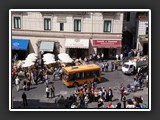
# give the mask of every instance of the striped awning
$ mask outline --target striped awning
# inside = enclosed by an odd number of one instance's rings
[[[44,51],[53,52],[54,48],[54,42],[41,42],[40,47],[40,51]]]
[[[66,39],[65,43],[65,47],[68,48],[83,48],[88,49],[89,47],[89,39]]]

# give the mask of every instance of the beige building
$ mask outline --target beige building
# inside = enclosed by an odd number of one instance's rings
[[[145,55],[149,54],[148,53],[148,49],[149,51],[148,47],[149,49],[148,42],[149,42],[148,35],[149,31],[148,27],[149,21],[148,23],[149,18],[147,14],[140,14],[139,16],[138,14],[137,25],[137,49],[144,52],[142,53]]]
[[[122,39],[123,14],[123,12],[82,12],[78,11],[74,12],[58,12],[53,11],[39,12],[23,12],[15,11],[17,12],[12,11],[12,50],[13,54],[17,52],[19,53],[21,57],[33,52],[38,54],[40,51],[47,52],[51,52],[55,54],[67,52],[71,57],[75,57],[77,58],[81,57],[82,59],[90,54],[97,54],[101,55],[103,53],[105,58],[110,58],[117,54],[120,54],[122,45],[121,43]],[[24,49],[19,48],[20,44],[16,41],[22,41],[22,40],[27,39],[29,42],[28,46]],[[16,42],[13,44],[14,39]]]

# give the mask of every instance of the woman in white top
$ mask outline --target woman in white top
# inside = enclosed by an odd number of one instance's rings
[[[19,87],[20,81],[19,77],[17,76],[15,80],[16,87],[17,91],[19,91]]]
[[[48,86],[49,81],[47,73],[45,73],[44,78],[46,86],[47,84]]]
[[[50,87],[46,86],[46,94],[47,98],[49,98],[49,94],[50,90],[49,92],[49,88]]]

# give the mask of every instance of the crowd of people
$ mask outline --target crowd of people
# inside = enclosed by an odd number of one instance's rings
[[[133,96],[133,98],[128,98],[127,100],[127,95],[125,94],[125,90],[126,91],[124,86],[123,83],[121,84],[119,89],[120,95],[120,100],[118,100],[117,104],[113,104],[114,98],[114,96],[112,88],[110,86],[107,90],[105,87],[101,87],[99,88],[93,83],[89,83],[79,87],[75,88],[75,91],[73,95],[69,95],[71,96],[65,98],[64,96],[60,95],[55,101],[55,103],[63,105],[66,109],[69,108],[80,108],[78,109],[84,108],[88,108],[88,104],[92,103],[93,102],[97,103],[97,107],[95,108],[113,108],[117,109],[126,108],[145,108],[149,107],[145,104],[143,104],[143,97],[141,96]]]
[[[97,104],[97,108],[145,108],[147,106],[143,104],[143,98],[142,96],[136,97],[134,96],[133,98],[127,99],[127,94],[131,88],[132,87],[128,85],[126,88],[122,83],[120,86],[119,90],[120,94],[120,98],[119,102],[115,105],[113,103],[114,94],[112,89],[111,87],[107,88],[103,87],[99,88],[98,89],[96,81],[92,83],[88,83],[76,88],[74,94],[69,96],[65,98],[64,96],[60,95],[55,101],[55,103],[59,104],[63,104],[65,108],[88,108],[88,104],[94,102],[98,103]],[[20,89],[21,84],[24,91],[26,90],[30,90],[30,86],[34,84],[37,85],[41,82],[45,83],[46,89],[46,98],[55,98],[55,88],[54,84],[50,85],[49,82],[48,74],[48,69],[49,69],[47,65],[44,65],[43,68],[39,68],[39,65],[35,63],[35,65],[30,68],[22,68],[21,65],[18,69],[17,67],[12,68],[12,78],[14,82],[15,80],[16,90],[19,91]],[[109,64],[109,62],[103,60],[104,55],[102,53],[101,57],[97,55],[97,64],[101,67],[101,71],[104,72],[108,72],[110,68],[110,71],[118,70],[119,66],[120,66],[120,62],[116,61],[114,63],[114,61]],[[62,79],[62,75],[63,71],[62,70],[62,66],[59,66],[54,68],[52,73],[53,77],[53,81],[54,80],[56,79],[56,75],[58,74],[60,78],[58,79]],[[141,71],[143,70],[139,70],[139,71],[135,78],[134,85],[137,86],[142,87],[142,76]],[[28,105],[26,101],[26,95],[24,92],[22,96],[23,100],[24,106]],[[94,61],[94,56],[95,55],[91,56],[89,60],[85,59],[84,60],[87,64],[90,61]],[[19,73],[23,72],[25,76],[21,77],[20,77]],[[121,60],[123,59],[123,55],[119,55]],[[81,60],[80,59],[77,63],[82,64]],[[119,57],[119,56],[117,56],[117,61]],[[122,103],[123,103],[123,107],[122,107]]]

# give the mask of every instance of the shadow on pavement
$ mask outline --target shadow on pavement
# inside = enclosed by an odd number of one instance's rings
[[[119,99],[113,99],[112,102],[119,101]]]
[[[103,77],[101,77],[101,83],[106,82],[110,81],[109,80]]]
[[[36,87],[30,87],[30,90],[38,88]]]
[[[41,102],[37,99],[28,99],[27,102],[28,102],[28,106],[25,106],[24,108],[23,103],[22,101],[13,101],[13,104],[12,109],[42,109],[40,108],[47,109],[58,109],[56,108],[60,109],[64,108],[64,105],[60,104],[57,104],[53,102],[52,103],[46,102]],[[46,100],[49,101],[51,100]]]

